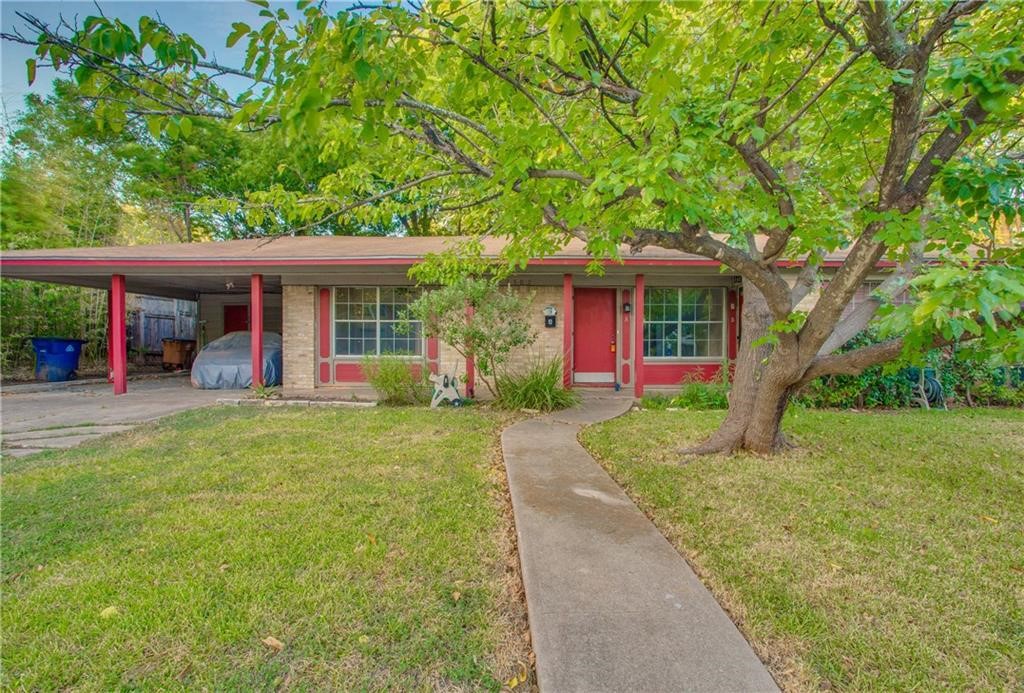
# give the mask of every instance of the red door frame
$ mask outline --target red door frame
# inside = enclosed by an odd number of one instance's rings
[[[577,385],[613,386],[617,381],[617,367],[618,363],[617,344],[617,289],[602,287],[576,288],[573,297],[573,382]],[[576,376],[583,373],[594,374],[611,374],[608,381],[577,381]]]
[[[645,280],[643,274],[636,274],[633,306],[635,339],[633,354],[634,362],[633,372],[634,384],[634,396],[639,399],[643,397],[644,391],[643,346]]]

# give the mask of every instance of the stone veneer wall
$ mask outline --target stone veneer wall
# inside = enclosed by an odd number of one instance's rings
[[[284,285],[282,289],[283,359],[283,385],[286,390],[311,390],[315,387],[316,369],[315,351],[316,347],[315,331],[316,327],[315,312],[316,287]]]

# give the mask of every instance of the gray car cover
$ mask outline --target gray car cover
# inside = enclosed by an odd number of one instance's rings
[[[252,386],[251,335],[250,331],[235,331],[227,334],[207,344],[196,357],[191,370],[191,382],[193,387],[201,389],[246,389]],[[265,385],[279,385],[281,381],[282,363],[282,339],[279,334],[271,332],[263,332],[263,380]]]

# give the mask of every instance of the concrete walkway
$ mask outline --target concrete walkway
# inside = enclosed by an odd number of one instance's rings
[[[588,395],[577,408],[517,423],[502,432],[502,445],[513,505],[539,686],[543,693],[617,691],[778,691],[776,684],[737,628],[673,547],[576,440],[582,426],[619,416],[630,408],[631,398]]]
[[[183,410],[213,404],[225,391],[192,389],[187,377],[133,380],[126,395],[114,396],[109,385],[105,382],[41,391],[19,391],[14,387],[4,388],[0,401],[0,429],[2,436],[0,450],[4,456],[23,456],[47,449],[67,448]]]

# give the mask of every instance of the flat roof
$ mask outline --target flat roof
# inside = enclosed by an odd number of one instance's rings
[[[403,237],[353,236],[278,237],[193,243],[17,250],[0,253],[0,274],[5,277],[100,288],[109,288],[110,274],[125,274],[128,291],[189,299],[198,293],[223,292],[230,286],[237,292],[245,291],[252,273],[267,274],[265,289],[271,292],[280,291],[280,276],[336,272],[359,273],[372,280],[376,272],[401,273],[429,255],[456,248],[472,238],[456,236]],[[721,264],[701,256],[650,246],[633,255],[627,246],[620,247],[621,262],[604,261],[611,272],[643,267],[668,271],[679,266],[718,272]],[[529,263],[530,270],[551,272],[563,267],[583,270],[592,260],[583,242],[573,239],[562,248]],[[481,238],[484,257],[498,257],[508,242],[503,238]],[[844,253],[828,257],[827,262],[839,263]]]
[[[285,236],[268,238],[191,243],[19,250],[5,252],[0,260],[5,265],[15,266],[35,261],[69,263],[86,261],[151,263],[156,262],[235,262],[266,264],[296,261],[313,264],[335,261],[375,261],[398,260],[411,264],[431,254],[454,248],[472,238],[463,236],[399,237],[394,236]],[[622,258],[628,262],[661,259],[715,261],[678,251],[649,247],[636,255],[631,255],[627,246],[622,246]],[[565,247],[550,254],[546,259],[561,260],[577,259],[589,261],[590,257],[581,241],[573,239]],[[481,238],[485,256],[497,257],[508,243],[503,238]]]

